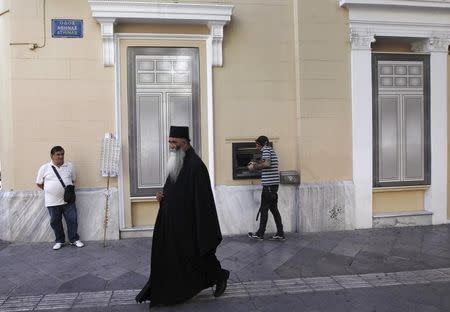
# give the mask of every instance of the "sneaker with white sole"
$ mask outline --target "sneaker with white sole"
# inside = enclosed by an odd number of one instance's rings
[[[276,234],[272,236],[271,235],[270,240],[280,241],[284,241],[286,239],[284,235],[285,234]]]
[[[79,240],[78,240],[74,242],[71,242],[71,245],[75,246],[79,248],[84,247],[84,243]]]
[[[250,238],[258,240],[263,240],[264,238],[263,236],[259,236],[257,233],[249,232],[248,235]]]
[[[61,249],[61,248],[63,244],[59,242],[58,242],[54,244],[52,248],[53,250],[57,250]]]

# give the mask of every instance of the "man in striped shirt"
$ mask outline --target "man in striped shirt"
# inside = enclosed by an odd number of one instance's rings
[[[261,151],[262,154],[261,161],[257,163],[253,162],[249,163],[248,168],[250,171],[261,170],[261,183],[263,187],[261,198],[261,205],[257,217],[258,221],[258,215],[261,214],[260,224],[257,233],[249,232],[248,236],[254,239],[263,240],[268,218],[268,211],[270,210],[274,218],[278,232],[269,239],[274,240],[283,240],[285,239],[281,217],[277,206],[278,198],[278,191],[280,180],[278,168],[278,159],[276,153],[269,144],[269,139],[265,136],[260,136],[255,140],[257,149]]]

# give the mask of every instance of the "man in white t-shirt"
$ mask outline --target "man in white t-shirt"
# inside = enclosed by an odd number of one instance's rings
[[[77,232],[77,214],[75,202],[71,203],[64,202],[64,187],[54,171],[57,171],[65,185],[73,185],[76,179],[76,174],[72,164],[68,162],[64,162],[64,149],[60,146],[55,146],[50,150],[51,162],[42,165],[39,170],[36,181],[37,186],[44,191],[45,199],[45,205],[48,209],[50,216],[50,224],[55,234],[55,243],[52,249],[57,250],[61,248],[65,242],[65,235],[62,222],[62,215],[64,217],[67,227],[69,241],[71,245],[81,248],[85,245],[79,240],[79,236]]]

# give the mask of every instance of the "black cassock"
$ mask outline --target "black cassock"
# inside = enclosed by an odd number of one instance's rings
[[[215,284],[221,276],[221,269],[220,264],[215,256],[215,251],[222,238],[208,172],[205,165],[192,148],[188,148],[182,167],[175,184],[168,177],[163,189],[164,197],[160,204],[153,235],[151,258],[151,271],[149,280],[135,299],[139,302],[150,300],[152,304],[173,304],[182,302],[194,296],[202,290]]]

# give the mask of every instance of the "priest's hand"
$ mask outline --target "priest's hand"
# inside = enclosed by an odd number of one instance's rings
[[[162,191],[158,191],[156,194],[156,198],[158,202],[162,202],[161,201],[164,197],[164,195]]]

